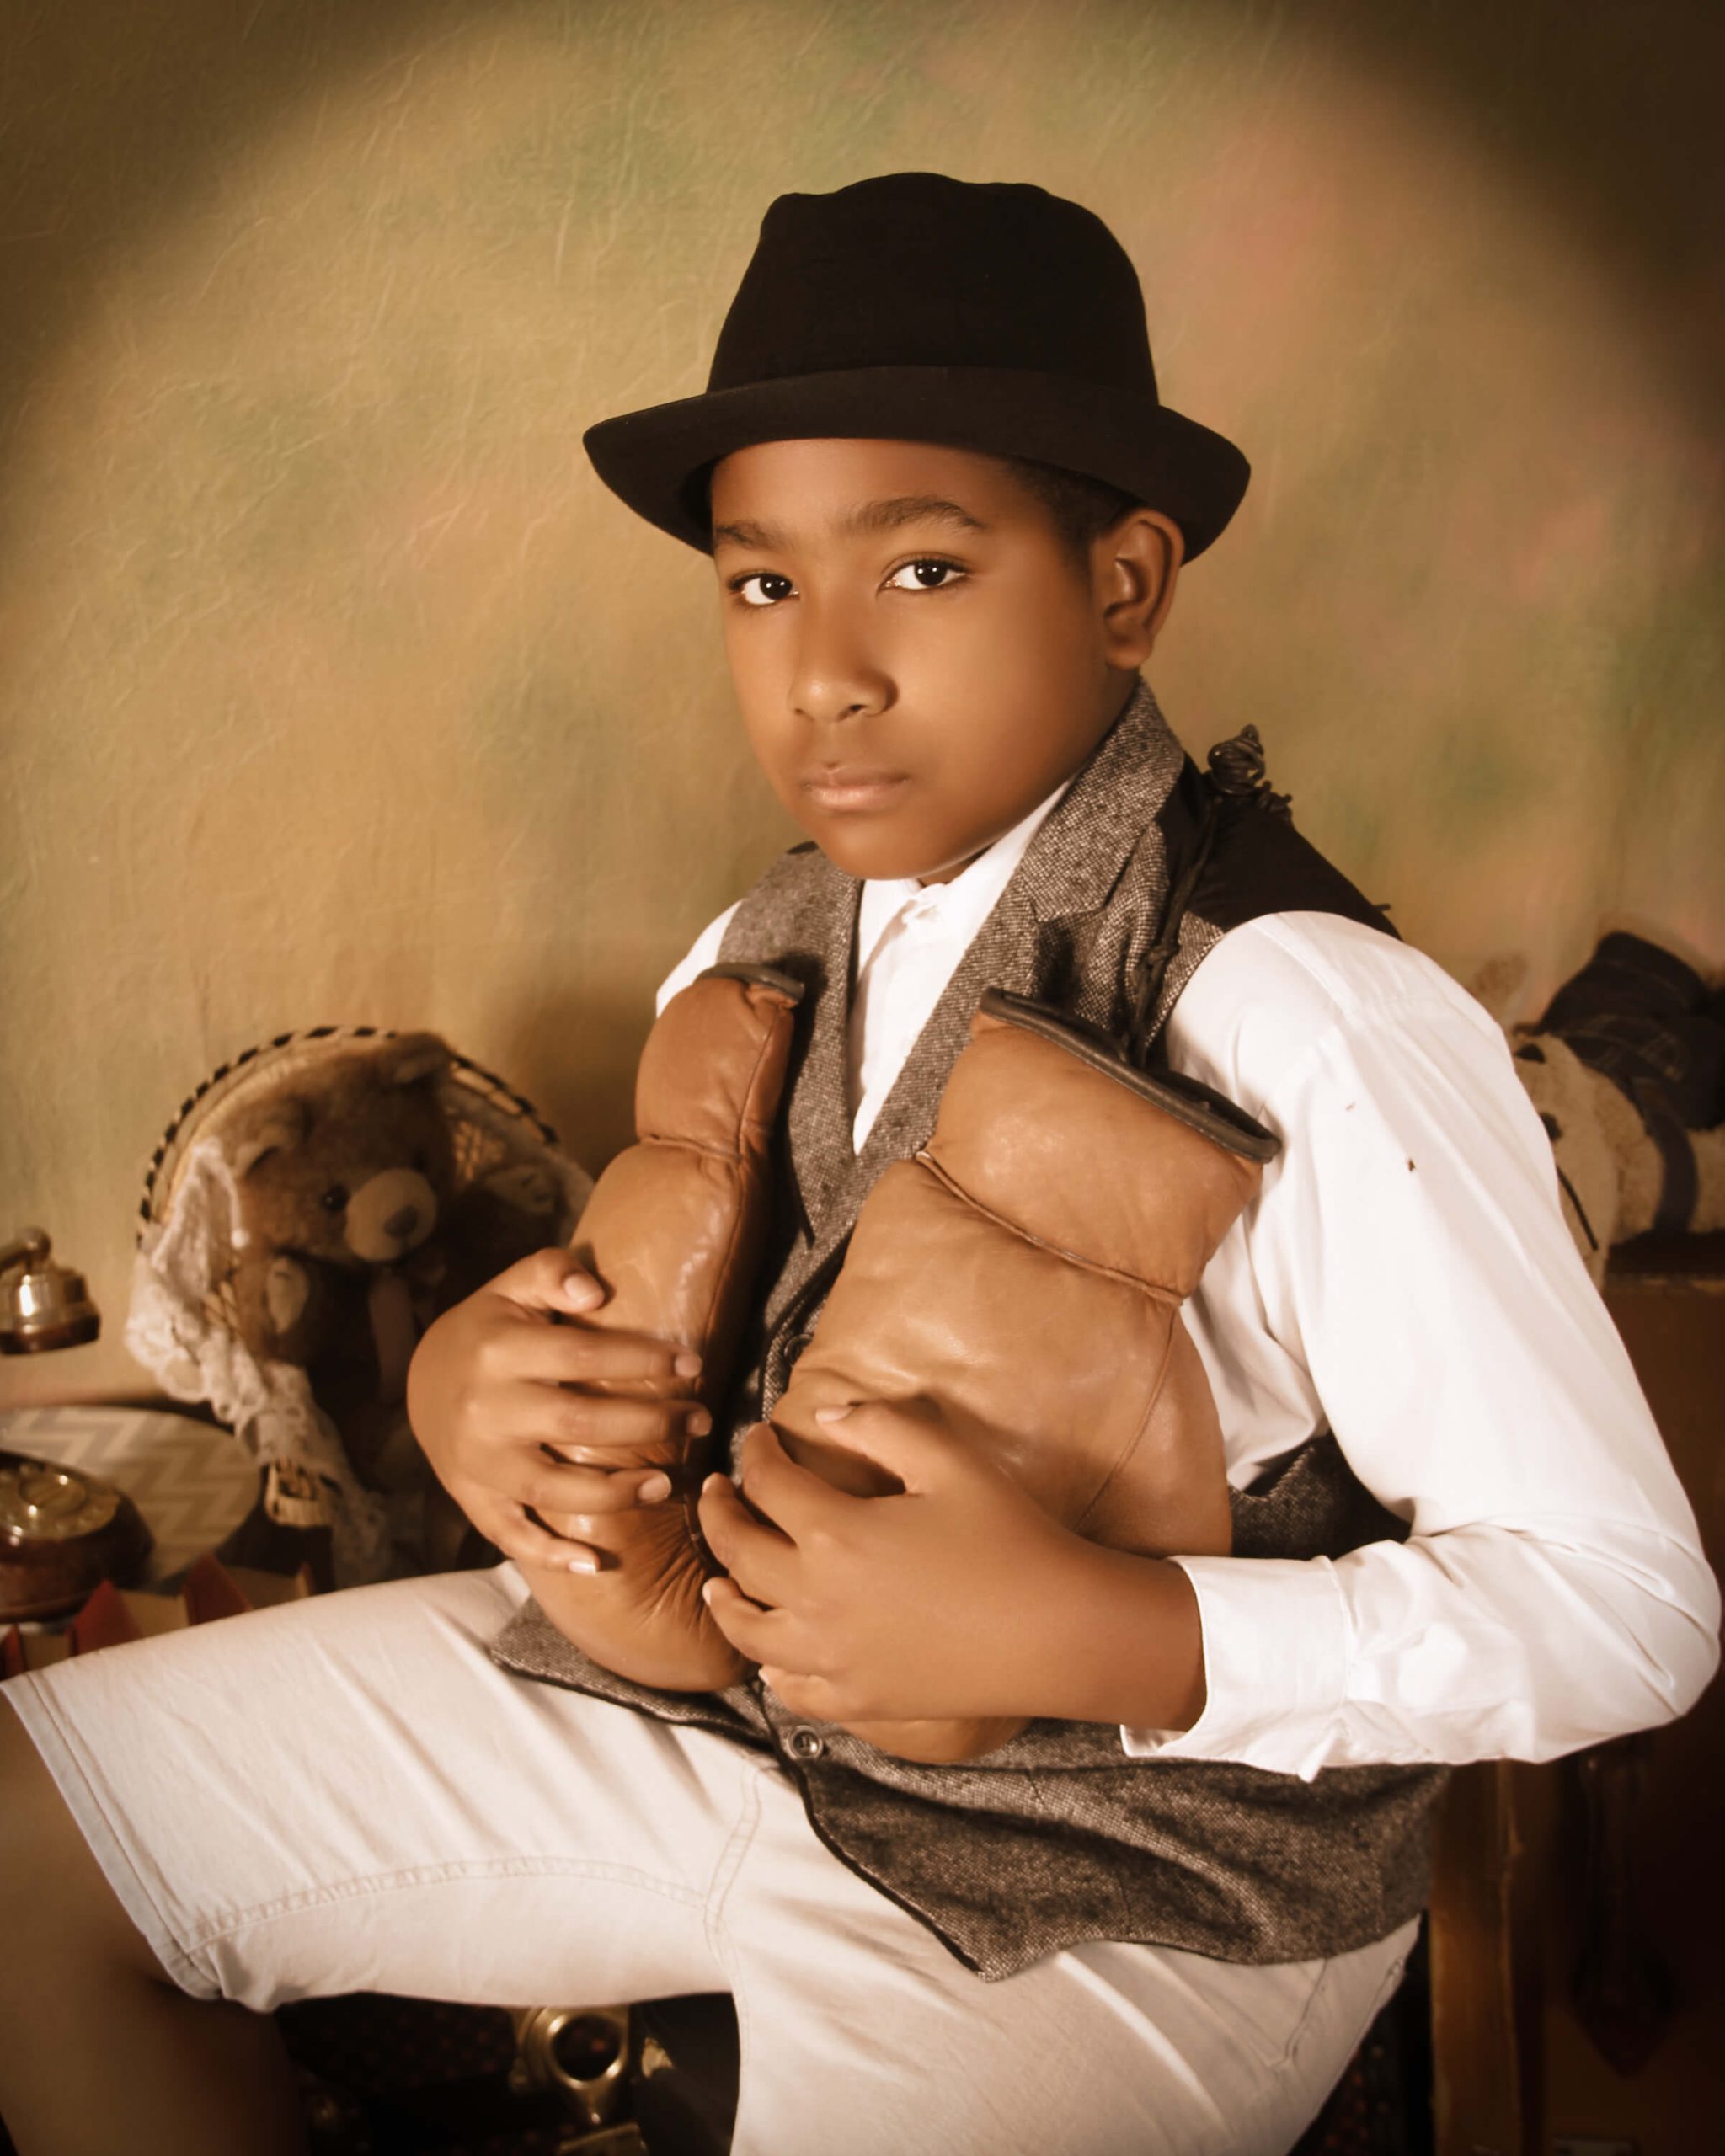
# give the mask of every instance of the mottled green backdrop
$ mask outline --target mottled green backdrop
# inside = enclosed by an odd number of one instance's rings
[[[209,1067],[264,1035],[328,1019],[433,1026],[537,1098],[595,1166],[624,1135],[628,1081],[658,977],[789,834],[740,749],[719,652],[709,566],[624,512],[586,469],[578,435],[595,417],[695,389],[768,200],[905,166],[1040,182],[1097,209],[1138,262],[1168,398],[1242,442],[1257,473],[1235,528],[1186,580],[1155,681],[1192,746],[1257,721],[1306,827],[1424,947],[1465,977],[1495,951],[1525,951],[1536,995],[1621,921],[1722,958],[1721,488],[1717,8],[1199,0],[852,0],[850,5],[184,0],[163,8],[8,0],[1,92],[0,728],[3,728],[0,1230],[39,1216],[90,1276],[110,1320],[101,1347],[6,1370],[0,1398],[122,1390],[138,1382],[117,1341],[142,1167],[169,1113]]]

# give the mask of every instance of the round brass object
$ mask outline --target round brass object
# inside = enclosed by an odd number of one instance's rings
[[[104,1577],[123,1582],[135,1575],[152,1547],[152,1536],[131,1500],[111,1483],[50,1461],[0,1450],[0,1623],[51,1618],[76,1611]]]
[[[558,2091],[575,2118],[589,2127],[601,2127],[615,2117],[624,2095],[629,2057],[629,2015],[628,2007],[546,2008],[516,2010],[517,2065],[514,2075],[522,2087]]]
[[[113,1485],[90,1482],[69,1469],[22,1459],[17,1465],[0,1466],[0,1534],[14,1542],[29,1538],[58,1541],[97,1532],[116,1516],[122,1496]]]

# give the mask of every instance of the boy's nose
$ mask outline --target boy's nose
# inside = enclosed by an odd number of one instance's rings
[[[879,704],[872,705],[859,697],[846,702],[842,689],[826,693],[819,691],[798,698],[798,710],[803,717],[820,724],[842,723],[866,715]]]
[[[793,708],[805,718],[821,723],[840,723],[882,710],[891,699],[890,684],[859,638],[836,623],[814,622],[804,631],[790,691]]]

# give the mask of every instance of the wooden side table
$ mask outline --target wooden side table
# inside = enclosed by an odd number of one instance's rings
[[[1719,1854],[1724,1821],[1725,1684],[1716,1679],[1690,1713],[1675,1723],[1545,1765],[1489,1762],[1457,1773],[1439,1822],[1431,1936],[1437,2156],[1707,2156],[1725,2145],[1725,1868]],[[1605,1294],[1696,1513],[1708,1561],[1725,1576],[1725,1235],[1645,1237],[1615,1252]]]

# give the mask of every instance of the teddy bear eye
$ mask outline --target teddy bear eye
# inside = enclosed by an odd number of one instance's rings
[[[333,1214],[343,1211],[349,1201],[349,1193],[345,1187],[338,1183],[331,1186],[322,1194],[321,1203],[325,1209]]]

